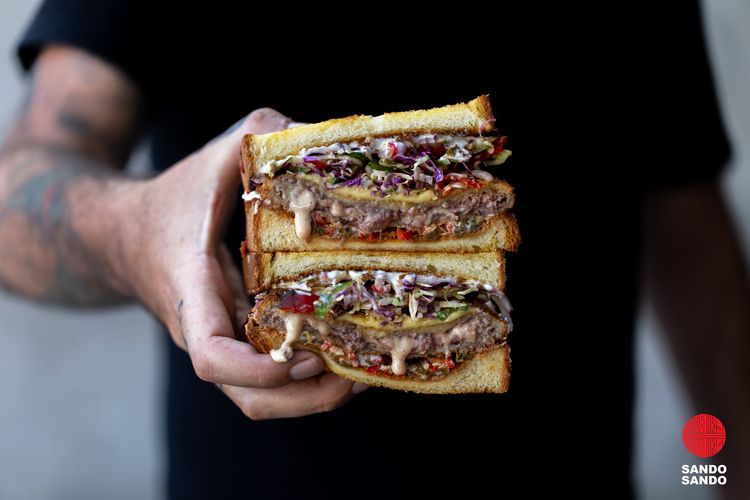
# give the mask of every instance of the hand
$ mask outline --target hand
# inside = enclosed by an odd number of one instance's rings
[[[291,417],[332,410],[368,386],[352,383],[329,373],[321,374],[324,364],[315,354],[298,351],[288,363],[275,363],[269,355],[260,354],[249,344],[235,339],[235,332],[241,331],[249,311],[248,302],[240,273],[231,260],[229,251],[222,242],[224,230],[237,198],[241,137],[247,133],[264,133],[289,127],[290,119],[271,109],[258,109],[250,114],[235,130],[228,131],[152,180],[145,182],[139,206],[132,208],[143,215],[142,238],[136,239],[142,247],[140,252],[127,252],[140,256],[141,262],[131,268],[139,270],[133,278],[137,295],[168,327],[173,340],[189,353],[197,375],[203,380],[214,383],[251,419]]]

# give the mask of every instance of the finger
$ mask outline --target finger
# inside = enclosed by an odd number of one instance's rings
[[[197,375],[205,381],[251,388],[269,388],[283,386],[297,380],[305,379],[319,374],[324,370],[322,361],[312,353],[303,351],[296,352],[289,362],[277,363],[268,355],[258,353],[251,344],[228,337],[214,335],[207,338],[199,338],[196,343],[190,343],[188,349]]]
[[[273,389],[250,389],[227,386],[223,386],[222,390],[238,405],[245,415],[254,420],[295,417],[330,411],[344,404],[354,396],[352,389],[352,383],[333,374],[329,373],[321,376],[312,378]]]
[[[242,332],[250,311],[250,303],[243,282],[242,276],[239,270],[232,260],[231,255],[225,244],[221,244],[219,251],[219,261],[234,298],[234,306],[237,331]]]
[[[248,115],[245,125],[248,133],[258,134],[267,133],[287,128],[292,121],[290,118],[272,108],[261,108],[255,110]]]
[[[200,271],[192,270],[194,283],[203,283],[200,287],[190,287],[190,283],[184,284],[181,289],[186,290],[181,307],[181,330],[196,373],[202,379],[207,381],[246,387],[274,387],[318,374],[323,368],[322,363],[314,354],[305,352],[295,354],[288,363],[277,363],[267,355],[260,354],[249,344],[235,339],[235,324],[223,297],[225,291],[221,288],[227,286],[223,279],[222,271],[216,261],[205,264],[207,269]]]

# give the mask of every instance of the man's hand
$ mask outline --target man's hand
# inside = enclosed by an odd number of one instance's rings
[[[168,327],[174,341],[188,351],[197,374],[203,380],[216,383],[250,418],[257,419],[300,416],[330,410],[344,403],[367,386],[355,385],[332,374],[318,375],[324,370],[321,360],[312,353],[298,352],[288,363],[276,363],[267,355],[260,354],[250,345],[235,339],[235,333],[241,330],[249,311],[241,276],[222,241],[224,228],[236,201],[239,182],[240,141],[244,133],[263,133],[286,128],[291,121],[272,109],[259,109],[250,114],[239,127],[213,140],[200,150],[143,185],[143,197],[133,209],[138,212],[144,234],[149,236],[140,243],[143,253],[133,252],[140,262],[134,284],[138,297],[153,310]]]
[[[333,409],[362,389],[331,374],[321,375],[322,362],[311,353],[298,353],[289,363],[279,364],[235,338],[248,311],[240,276],[221,241],[224,226],[236,200],[239,183],[239,145],[243,133],[269,131],[287,127],[289,119],[272,110],[256,110],[236,129],[223,135],[157,177],[149,180],[132,179],[115,170],[123,166],[140,130],[142,99],[137,87],[116,68],[94,56],[68,46],[47,46],[36,62],[27,97],[0,151],[0,287],[43,302],[86,307],[116,304],[137,298],[144,303],[167,325],[175,341],[189,352],[199,378],[218,384],[248,416],[255,419],[303,415]]]

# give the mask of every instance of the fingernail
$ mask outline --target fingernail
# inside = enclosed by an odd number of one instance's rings
[[[287,128],[293,128],[298,127],[303,125],[307,125],[309,123],[301,122],[289,122],[287,126]]]
[[[352,393],[356,395],[370,388],[370,386],[365,384],[359,383],[358,382],[353,384],[352,389]]]
[[[289,372],[290,377],[294,380],[300,380],[308,378],[318,374],[323,371],[322,363],[315,357],[311,357],[298,363],[291,368]]]

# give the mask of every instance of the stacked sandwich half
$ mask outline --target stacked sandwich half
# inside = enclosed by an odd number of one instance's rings
[[[496,134],[488,97],[483,96],[467,103],[428,110],[343,118],[262,135],[245,135],[242,150],[242,173],[248,237],[242,249],[246,289],[256,300],[246,326],[247,339],[260,351],[268,353],[278,362],[288,361],[296,348],[317,352],[331,371],[351,380],[384,387],[428,393],[505,392],[509,384],[510,362],[506,339],[511,330],[510,305],[505,296],[505,250],[515,250],[520,240],[515,220],[509,212],[515,200],[511,186],[496,177],[511,152],[505,148],[505,137]]]

